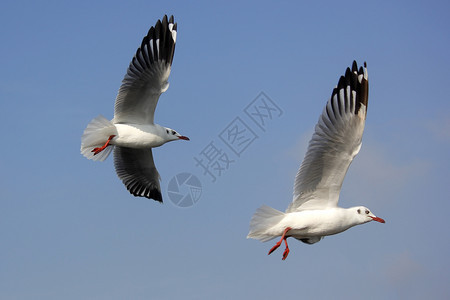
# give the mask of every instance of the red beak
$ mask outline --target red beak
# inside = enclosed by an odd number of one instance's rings
[[[179,139],[185,140],[189,140],[187,141],[191,140],[187,137],[185,136],[179,136]]]
[[[381,218],[377,217],[371,217],[373,220],[381,223],[385,223],[385,220]]]

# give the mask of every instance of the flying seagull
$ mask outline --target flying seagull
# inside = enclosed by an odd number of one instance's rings
[[[280,236],[280,240],[270,249],[269,254],[276,250],[284,240],[286,248],[281,259],[285,260],[289,253],[287,238],[292,237],[308,244],[318,243],[324,236],[333,235],[344,231],[354,226],[373,221],[385,223],[384,220],[374,215],[368,208],[361,206],[346,209],[338,207],[339,195],[344,178],[350,164],[361,148],[362,136],[364,129],[368,103],[368,76],[366,63],[359,69],[355,60],[351,69],[347,68],[345,75],[340,77],[337,87],[334,88],[331,96],[320,116],[306,154],[295,179],[293,200],[287,209],[285,213],[265,205],[257,209],[250,222],[250,231],[247,237],[260,240],[264,242]]]
[[[160,95],[167,90],[169,86],[168,79],[171,69],[175,47],[177,32],[177,26],[172,15],[168,21],[166,14],[162,20],[158,20],[155,26],[150,28],[147,35],[143,39],[127,70],[115,100],[114,117],[111,121],[100,115],[92,120],[86,128],[81,138],[81,152],[86,158],[101,161],[105,160],[114,148],[114,163],[117,175],[123,182],[129,192],[135,196],[144,197],[162,202],[159,174],[155,166],[152,153],[152,148],[158,147],[170,141],[190,139],[169,128],[154,123],[154,113]]]

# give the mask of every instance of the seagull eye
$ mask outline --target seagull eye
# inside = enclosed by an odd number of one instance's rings
[[[364,212],[367,214],[369,214],[369,211],[367,210]]]
[[[175,135],[177,133],[173,130],[172,129],[172,134]]]

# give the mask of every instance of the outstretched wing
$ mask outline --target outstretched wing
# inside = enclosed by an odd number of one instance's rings
[[[317,124],[306,154],[295,179],[293,201],[288,208],[287,212],[309,209],[321,209],[329,207],[336,207],[339,199],[339,195],[343,181],[350,164],[360,149],[365,123],[368,101],[368,76],[366,66],[358,68],[354,60],[351,70],[347,68],[345,75],[341,77],[321,115]]]
[[[160,176],[155,166],[151,149],[137,149],[115,146],[114,153],[114,163],[117,174],[127,188],[129,192],[135,196],[145,197],[151,199],[162,202],[162,198],[160,184]]]
[[[163,20],[156,23],[155,27],[151,27],[147,35],[142,42],[131,62],[125,75],[115,101],[114,123],[153,124],[156,105],[161,94],[166,91],[169,85],[168,78],[170,74],[176,42],[177,25],[174,21],[173,15],[168,22],[167,16],[164,16]]]

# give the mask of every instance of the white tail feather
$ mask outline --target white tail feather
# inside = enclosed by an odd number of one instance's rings
[[[268,241],[276,237],[275,235],[268,233],[268,230],[277,224],[284,218],[285,214],[282,212],[268,206],[264,205],[257,209],[250,222],[250,231],[247,238],[251,238],[259,240],[263,242]]]
[[[80,151],[86,158],[98,161],[102,161],[106,159],[109,155],[113,149],[112,145],[107,147],[101,152],[96,155],[91,151],[95,148],[103,146],[111,135],[117,135],[117,131],[113,123],[104,117],[99,115],[90,122],[87,126],[81,138],[81,147]]]

